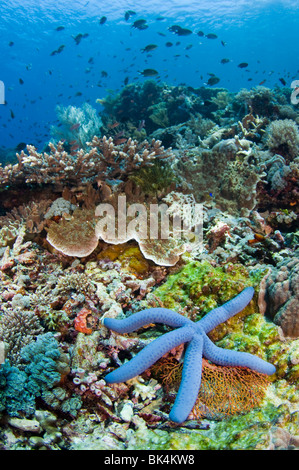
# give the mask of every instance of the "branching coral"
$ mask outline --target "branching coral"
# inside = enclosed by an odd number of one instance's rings
[[[129,138],[125,144],[114,146],[113,139],[104,137],[101,139],[94,137],[91,142],[85,143],[91,150],[78,149],[70,154],[66,151],[61,141],[56,145],[49,143],[50,152],[38,153],[35,147],[27,144],[27,154],[22,150],[21,154],[17,154],[19,164],[0,167],[0,187],[4,188],[16,184],[24,183],[29,184],[33,183],[42,184],[50,183],[55,184],[63,183],[94,182],[109,179],[126,179],[133,170],[151,164],[157,159],[170,159],[173,157],[171,149],[165,150],[160,141],[153,139],[150,143],[146,141],[139,143]]]

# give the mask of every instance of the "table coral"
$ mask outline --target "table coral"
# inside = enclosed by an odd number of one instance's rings
[[[185,355],[182,380],[176,400],[169,417],[172,421],[180,423],[186,420],[195,403],[201,383],[202,356],[217,364],[222,365],[248,367],[258,372],[270,375],[275,373],[275,366],[251,354],[222,349],[214,345],[206,334],[218,325],[239,312],[252,300],[254,290],[251,286],[242,291],[239,295],[222,306],[212,310],[202,319],[196,323],[172,311],[163,308],[143,310],[124,320],[104,318],[104,325],[109,328],[119,333],[127,333],[151,323],[164,323],[178,329],[167,333],[148,345],[130,361],[114,371],[109,373],[105,378],[106,382],[113,383],[125,381],[138,375],[155,363],[161,357],[175,347],[183,343],[188,343]]]

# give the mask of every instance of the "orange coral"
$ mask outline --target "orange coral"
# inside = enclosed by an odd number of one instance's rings
[[[92,333],[92,329],[87,327],[87,317],[91,315],[92,315],[92,311],[86,308],[82,308],[77,315],[74,321],[75,329],[80,332],[87,334],[91,334]]]
[[[266,388],[269,382],[266,376],[244,367],[233,367],[219,366],[211,363],[203,358],[202,380],[198,398],[191,413],[192,417],[196,419],[207,417],[214,419],[226,418],[235,414],[246,413],[260,404],[265,394]],[[167,389],[173,386],[178,388],[181,378],[183,364],[178,362],[175,358],[166,357],[156,363],[152,368],[152,373],[160,379]]]

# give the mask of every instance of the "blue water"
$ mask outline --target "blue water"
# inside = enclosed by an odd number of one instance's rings
[[[100,112],[102,106],[96,103],[96,98],[104,98],[109,92],[122,90],[125,78],[129,83],[146,80],[139,72],[147,68],[155,68],[160,73],[153,79],[173,85],[182,83],[195,87],[206,86],[211,73],[221,79],[216,86],[236,91],[262,84],[270,88],[282,85],[279,78],[283,78],[289,88],[292,81],[299,78],[298,59],[299,3],[295,1],[282,1],[262,0],[258,2],[225,0],[209,1],[162,0],[133,1],[71,0],[12,0],[0,2],[0,51],[1,61],[0,78],[5,84],[5,105],[0,105],[0,147],[15,147],[19,142],[32,143],[40,150],[50,138],[50,128],[57,120],[55,109],[58,104],[80,106],[87,101]],[[192,30],[192,35],[178,36],[167,29],[174,24]],[[133,21],[145,18],[149,28],[142,30],[132,28]],[[159,45],[156,49],[147,54],[140,50],[149,44]],[[126,22],[124,15],[128,9],[137,13]],[[79,33],[88,35],[77,45],[74,39]],[[60,54],[50,55],[62,45],[65,46]],[[210,33],[217,34],[217,39],[208,39],[205,35]],[[248,62],[248,68],[238,68],[240,62]],[[225,64],[220,63],[223,58],[229,58],[229,62]],[[104,16],[108,19],[102,24],[98,21]],[[203,37],[197,35],[198,30],[205,32]],[[55,29],[61,26],[65,27],[60,32]],[[171,47],[166,46],[167,41],[173,43]]]

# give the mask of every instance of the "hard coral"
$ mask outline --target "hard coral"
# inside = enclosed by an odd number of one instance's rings
[[[86,143],[87,147],[92,147],[88,152],[79,147],[74,154],[69,154],[65,149],[62,141],[57,144],[49,143],[50,152],[39,153],[33,145],[27,145],[27,155],[23,150],[18,156],[18,164],[0,167],[0,187],[5,188],[13,185],[24,184],[59,184],[68,182],[74,184],[92,182],[109,178],[126,179],[133,170],[152,164],[155,159],[169,159],[174,158],[171,149],[165,150],[160,141],[154,139],[150,142],[144,141],[140,143],[130,138],[124,144],[115,145],[112,138],[107,138],[105,136],[101,139],[94,137],[91,142]]]
[[[299,136],[298,127],[294,121],[290,119],[286,119],[282,120],[278,120],[271,122],[267,129],[267,144],[272,153],[276,153],[283,156],[289,161],[293,160],[298,154],[299,148]]]
[[[56,249],[64,254],[69,256],[86,257],[94,251],[98,244],[98,238],[95,233],[95,222],[94,211],[88,210],[76,209],[72,215],[66,218],[63,218],[57,223],[53,221],[49,227],[47,235],[47,241]]]
[[[299,259],[296,255],[295,257],[289,258],[279,263],[277,268],[273,268],[271,273],[266,280],[266,288],[265,297],[266,307],[265,314],[274,320],[274,322],[280,326],[287,337],[295,338],[299,338],[299,317],[298,312],[299,290]]]

